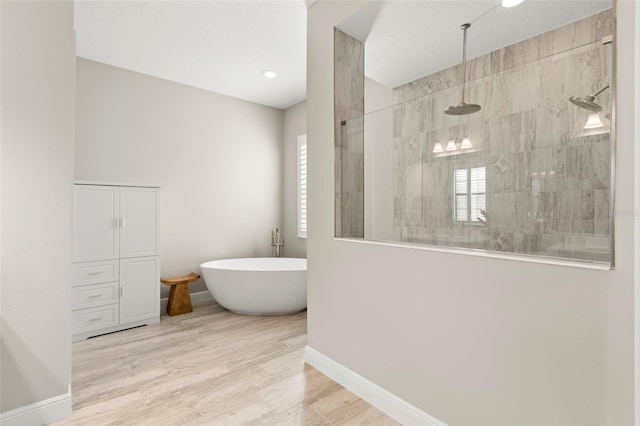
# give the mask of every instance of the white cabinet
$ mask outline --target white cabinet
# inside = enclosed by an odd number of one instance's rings
[[[159,321],[160,301],[160,272],[158,226],[158,187],[83,183],[74,184],[73,267],[73,326],[74,340]]]
[[[120,257],[124,258],[150,256],[155,256],[159,254],[157,237],[158,233],[157,208],[157,202],[158,190],[154,188],[125,187],[120,189]]]
[[[155,256],[159,255],[157,210],[158,200],[158,188],[142,187],[125,187],[90,185],[74,185],[74,262],[82,262],[134,257]]]
[[[144,319],[158,314],[160,309],[160,301],[158,292],[159,286],[159,261],[157,257],[147,257],[143,258],[131,258],[120,260],[120,283],[122,290],[120,305],[120,321],[124,323]]]
[[[95,261],[118,258],[119,254],[119,222],[120,218],[119,201],[119,187],[101,186],[77,185],[74,188],[74,222],[73,226],[74,236],[74,254],[73,258],[75,262]]]

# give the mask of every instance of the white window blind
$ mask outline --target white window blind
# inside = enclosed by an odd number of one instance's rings
[[[470,193],[471,197],[471,206],[470,217],[471,221],[476,222],[484,220],[484,214],[481,212],[486,212],[486,167],[479,167],[477,168],[473,168],[469,171],[471,176],[470,183],[471,189]]]
[[[456,169],[454,176],[455,204],[455,221],[468,221],[468,169]]]
[[[486,212],[486,167],[476,167],[478,168],[460,169],[456,169],[454,173],[454,198],[455,202],[454,211],[454,220],[459,221],[484,222],[486,218],[482,211]]]
[[[298,234],[297,232],[298,237],[307,238],[307,225],[308,221],[307,214],[307,140],[306,135],[298,136],[297,142],[298,150]]]

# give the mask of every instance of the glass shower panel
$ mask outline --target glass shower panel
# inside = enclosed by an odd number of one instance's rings
[[[444,115],[446,107],[457,103],[460,85],[445,88],[345,122],[342,126],[342,151],[336,157],[336,175],[341,174],[340,184],[342,236],[508,253],[594,263],[612,262],[609,206],[611,191],[611,92],[612,45],[596,41],[526,61],[524,56],[502,70],[470,80],[467,99],[482,106],[481,112],[463,116]]]

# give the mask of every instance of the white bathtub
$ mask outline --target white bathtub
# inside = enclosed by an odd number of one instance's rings
[[[285,258],[245,258],[210,261],[200,265],[203,278],[210,293],[219,304],[229,310],[237,313],[263,315],[274,315],[298,312],[306,308],[307,298],[306,272],[307,268],[307,259]]]

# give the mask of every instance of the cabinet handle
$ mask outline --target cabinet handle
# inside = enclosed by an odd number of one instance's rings
[[[97,294],[99,295],[93,295],[88,297],[88,299],[93,299],[101,297],[101,295]]]
[[[88,320],[90,322],[94,322],[104,319],[101,317],[97,318],[93,318]]]
[[[125,226],[125,219],[123,216],[121,219],[121,228],[123,228],[124,230]]]
[[[120,287],[120,297],[123,297],[124,295],[124,291],[123,287]]]
[[[102,271],[97,271],[93,272],[89,272],[88,275],[99,275],[103,273]]]

